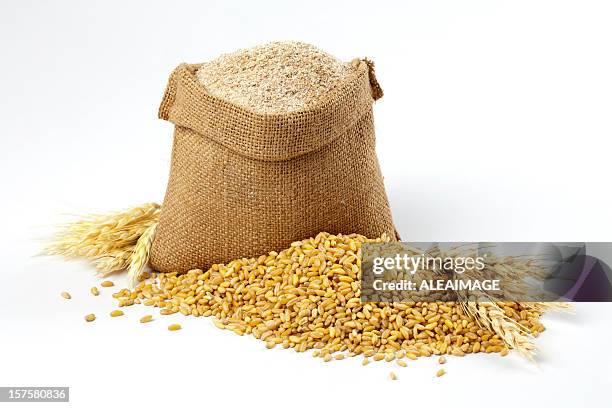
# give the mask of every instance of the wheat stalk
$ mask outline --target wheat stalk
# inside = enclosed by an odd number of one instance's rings
[[[44,249],[44,253],[48,255],[59,255],[69,258],[86,258],[92,261],[99,272],[106,274],[126,269],[130,266],[132,256],[139,240],[144,234],[157,224],[161,210],[160,205],[155,203],[147,203],[124,211],[86,216],[82,219],[65,225],[61,229]]]
[[[519,302],[521,306],[525,308],[534,310],[543,313],[547,311],[557,311],[569,313],[573,313],[574,310],[572,305],[567,302]]]
[[[155,235],[157,224],[153,224],[140,236],[134,249],[131,257],[128,272],[128,281],[131,287],[135,287],[146,265],[147,265],[150,253],[150,249]]]

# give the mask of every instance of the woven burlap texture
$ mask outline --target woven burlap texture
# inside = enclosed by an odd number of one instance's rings
[[[175,127],[170,176],[155,239],[151,251],[151,265],[156,270],[164,272],[183,272],[195,268],[202,268],[239,258],[257,256],[286,248],[294,241],[311,237],[322,231],[345,234],[356,233],[375,238],[385,232],[394,239],[395,231],[376,154],[372,109],[373,101],[383,95],[370,61],[364,59],[342,83],[323,98],[315,107],[286,114],[257,114],[208,94],[195,75],[200,64],[181,64],[172,72],[159,112],[160,118],[172,122]]]

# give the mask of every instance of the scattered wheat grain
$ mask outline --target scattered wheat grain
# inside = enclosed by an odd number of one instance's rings
[[[145,315],[140,319],[140,323],[147,323],[152,321],[153,319],[152,315]]]

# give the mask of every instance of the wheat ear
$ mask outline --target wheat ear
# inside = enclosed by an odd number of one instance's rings
[[[478,322],[488,329],[499,335],[500,337],[509,348],[516,350],[527,359],[532,360],[535,352],[535,345],[531,342],[532,337],[527,330],[514,320],[505,315],[504,311],[494,302],[480,302],[468,301],[463,304],[472,316],[476,318]]]
[[[91,261],[101,275],[105,276],[113,273],[127,269],[129,267],[131,258],[135,247],[136,246],[132,245],[123,248],[120,250],[113,251],[100,256]]]
[[[161,209],[160,205],[156,203],[147,203],[127,210],[107,214],[86,216],[81,220],[70,223],[64,226],[44,249],[44,253],[48,255],[59,255],[69,258],[88,258],[102,274],[106,274],[125,269],[129,266],[138,241],[142,235],[158,222]]]
[[[141,235],[137,242],[131,257],[128,272],[128,281],[131,287],[135,287],[137,284],[141,275],[149,260],[150,251],[156,230],[157,224],[153,224]]]

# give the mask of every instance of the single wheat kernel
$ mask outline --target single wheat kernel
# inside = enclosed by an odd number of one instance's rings
[[[500,353],[501,356],[504,357],[508,355],[509,353],[508,349],[506,348],[504,348]]]
[[[140,319],[140,323],[147,323],[152,321],[153,320],[152,315],[145,315]]]
[[[110,314],[111,317],[116,317],[123,316],[124,314],[124,312],[120,310],[113,310]]]
[[[96,288],[95,286],[91,288],[90,291],[93,294],[91,295],[97,296],[99,295],[99,291],[97,287]]]
[[[364,366],[368,365],[370,362],[370,360],[366,357],[363,359],[361,364]]]
[[[113,287],[114,285],[115,284],[111,281],[106,280],[108,281],[104,281],[99,284],[103,287]]]
[[[275,347],[276,345],[276,343],[272,341],[267,341],[266,344],[266,348],[271,349]]]
[[[402,367],[407,367],[407,365],[405,361],[401,360],[397,360],[397,364]]]
[[[397,380],[397,376],[394,372],[390,372],[390,376],[389,374],[391,380]]]
[[[96,318],[95,314],[89,314],[84,317],[84,319],[88,322],[93,322]]]
[[[66,299],[71,299],[71,295],[67,292],[61,292],[61,296]]]
[[[447,360],[446,359],[444,356],[440,356],[438,360],[438,363],[441,364],[445,364]]]
[[[345,355],[341,353],[339,355],[338,353],[335,357],[336,360],[343,360],[345,357]]]
[[[444,369],[441,369],[437,371],[436,376],[439,377],[443,376],[446,373]]]
[[[332,360],[332,355],[330,354],[326,354],[323,360],[325,361],[323,362],[328,362]]]
[[[385,357],[386,356],[382,353],[376,353],[375,355],[374,353],[373,360],[376,361],[380,361],[384,359]]]
[[[394,360],[395,359],[395,355],[391,353],[389,353],[385,355],[385,360],[386,362],[390,362]]]
[[[176,324],[176,323],[168,326],[168,330],[173,331],[181,330],[182,328],[180,324]]]

